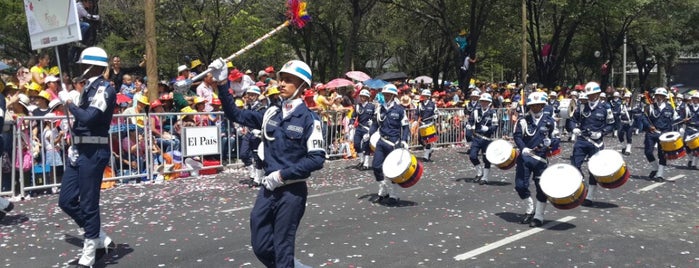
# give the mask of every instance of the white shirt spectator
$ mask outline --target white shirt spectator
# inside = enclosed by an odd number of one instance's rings
[[[255,85],[255,82],[248,75],[244,75],[241,82],[232,82],[230,83],[231,87],[233,90],[236,97],[240,97],[244,94],[247,87]]]

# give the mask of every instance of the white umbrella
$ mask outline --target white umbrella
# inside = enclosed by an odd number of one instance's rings
[[[420,83],[421,82],[426,84],[430,84],[434,81],[433,80],[431,77],[422,75],[424,76],[415,77],[414,79],[416,83]]]

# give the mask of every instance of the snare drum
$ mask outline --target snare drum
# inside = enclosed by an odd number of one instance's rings
[[[515,165],[516,161],[515,161],[519,154],[519,151],[514,148],[512,144],[502,139],[498,139],[490,143],[487,148],[485,154],[488,161],[495,165],[502,170],[506,170],[511,168]]]
[[[691,150],[695,150],[699,149],[699,132],[697,133],[695,133],[687,137],[685,140],[686,147],[690,149]]]
[[[684,143],[681,134],[678,132],[669,132],[661,135],[659,138],[660,145],[662,150],[665,154],[666,158],[672,160],[678,159],[686,156],[686,152],[684,147]]]
[[[564,119],[571,118],[575,110],[575,102],[571,100],[573,99],[569,99],[565,98],[567,99],[562,99],[559,103],[559,110],[558,117]]]
[[[380,136],[379,131],[376,131],[375,133],[370,136],[369,143],[370,149],[373,151],[375,151],[377,145],[380,138]]]
[[[418,132],[421,139],[424,143],[429,144],[436,142],[438,140],[438,136],[436,132],[436,128],[434,124],[430,123],[419,127]]]
[[[550,166],[542,173],[540,181],[540,186],[542,190],[546,195],[553,206],[559,209],[571,209],[579,206],[583,202],[587,195],[587,189],[584,183],[582,174],[573,166],[569,164],[558,163]]]
[[[622,156],[619,152],[609,149],[602,150],[591,156],[588,163],[588,167],[591,174],[594,175],[599,185],[602,187],[611,189],[619,187],[627,182],[630,176],[630,173]]]
[[[421,178],[423,171],[423,166],[411,152],[406,149],[400,148],[394,150],[386,156],[382,168],[385,177],[396,183],[403,188],[408,188],[416,184]]]

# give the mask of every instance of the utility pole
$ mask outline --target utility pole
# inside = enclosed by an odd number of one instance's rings
[[[522,10],[522,45],[521,49],[522,49],[521,53],[522,59],[521,58],[522,63],[521,80],[523,85],[526,85],[527,81],[527,51],[526,53],[527,47],[527,30],[526,25],[527,21],[527,17],[526,0],[521,0]]]
[[[147,84],[149,101],[152,101],[158,99],[158,82],[159,80],[157,66],[157,46],[155,26],[155,14],[156,0],[145,0],[145,15],[146,53],[146,72],[148,79]]]
[[[623,73],[622,82],[622,87],[625,88],[626,88],[627,78],[627,41],[626,34],[624,34],[623,45],[623,60],[622,75]]]

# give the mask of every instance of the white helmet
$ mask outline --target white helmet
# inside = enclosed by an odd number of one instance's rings
[[[382,93],[387,93],[391,94],[396,95],[398,94],[398,90],[395,85],[391,84],[388,84],[383,86]]]
[[[625,98],[629,98],[632,97],[632,93],[630,92],[626,92],[623,97]]]
[[[580,93],[579,99],[582,100],[588,100],[588,97],[586,93]]]
[[[471,97],[478,96],[476,97],[480,97],[480,93],[481,94],[479,90],[472,90],[470,94]]]
[[[425,89],[421,91],[421,95],[424,96],[429,96],[427,97],[431,96],[431,93],[429,89]]]
[[[554,91],[550,92],[548,95],[551,97],[557,97],[557,93]]]
[[[616,90],[613,94],[613,97],[620,97],[620,93],[617,91]]]
[[[254,85],[250,86],[249,85],[245,91],[246,95],[248,93],[251,93],[259,95],[261,94],[261,91],[259,87]]]
[[[572,96],[578,96],[579,95],[577,91],[573,91],[569,94]]]
[[[678,99],[684,99],[684,98],[683,94],[679,93],[676,95],[677,100]]]
[[[667,89],[661,87],[654,89],[654,95],[661,95],[667,97],[668,97],[668,93]]]
[[[599,93],[601,92],[601,89],[599,84],[595,82],[588,82],[585,86],[585,92],[587,95]]]
[[[544,92],[531,92],[527,98],[526,103],[527,106],[537,104],[546,104],[547,102],[547,98],[545,94],[542,93]]]
[[[371,97],[371,92],[370,94],[369,90],[364,89],[360,91],[359,96]]]
[[[699,92],[695,92],[697,93],[692,94],[691,97],[692,98],[698,98],[699,100]]]
[[[602,92],[599,96],[601,98],[606,98],[606,93]]]
[[[88,47],[81,52],[79,59],[76,63],[83,64],[93,65],[107,67],[108,65],[108,57],[106,52],[102,48],[96,47]]]
[[[282,66],[282,67],[278,73],[278,75],[281,73],[287,73],[295,76],[301,79],[310,87],[312,79],[312,73],[310,68],[307,64],[302,61],[298,60],[291,60]]]
[[[480,95],[480,97],[479,101],[487,101],[492,103],[492,98],[491,94],[487,93],[483,93],[485,94]]]

